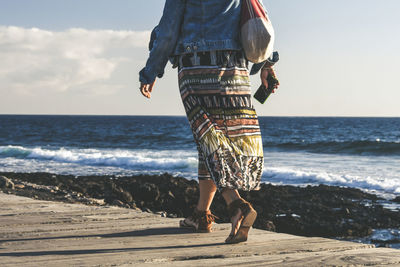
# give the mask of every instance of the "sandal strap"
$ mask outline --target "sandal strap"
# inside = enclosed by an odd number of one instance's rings
[[[215,222],[215,219],[219,219],[218,217],[213,214],[207,214],[206,217],[207,224],[208,222],[209,224]]]
[[[228,213],[230,217],[232,217],[236,214],[238,209],[239,209],[241,205],[244,201],[242,198],[238,198],[240,199],[237,199],[230,203],[227,208],[228,209]]]
[[[197,221],[204,220],[208,223],[216,222],[215,221],[215,219],[219,219],[218,217],[213,214],[212,214],[210,210],[206,211],[201,211],[196,209],[198,208],[195,208],[191,216],[193,219],[193,220]]]
[[[230,203],[230,205],[228,205],[228,212],[231,218],[237,214],[237,210],[240,209],[244,215],[245,214],[248,213],[248,212],[252,207],[250,203],[245,200],[241,198],[239,198]]]

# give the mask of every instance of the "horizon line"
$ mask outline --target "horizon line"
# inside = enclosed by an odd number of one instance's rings
[[[47,114],[41,113],[43,114],[37,113],[39,114],[0,114],[0,116],[94,116],[92,117],[99,116],[105,116],[126,117],[186,117],[186,115],[148,115],[116,114]],[[266,116],[258,115],[258,117],[296,117],[303,118],[307,117],[324,118],[400,118],[400,116],[375,116],[361,115],[355,116],[357,115],[336,115],[338,116],[332,115],[268,115]]]

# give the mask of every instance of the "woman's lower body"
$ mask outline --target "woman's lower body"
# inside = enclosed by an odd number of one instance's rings
[[[179,83],[180,93],[198,150],[199,158],[198,175],[200,186],[200,198],[197,210],[208,211],[210,204],[217,188],[220,191],[229,205],[236,200],[241,199],[237,190],[249,191],[259,189],[263,167],[263,152],[261,135],[257,115],[252,104],[250,83],[246,60],[241,51],[218,51],[216,52],[181,56],[179,60]],[[241,226],[235,225],[237,229],[233,229],[231,235]]]

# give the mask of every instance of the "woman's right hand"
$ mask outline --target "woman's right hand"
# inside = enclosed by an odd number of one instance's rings
[[[140,88],[140,90],[143,96],[145,96],[147,98],[151,98],[151,93],[153,89],[155,82],[156,81],[152,82],[154,83],[148,84],[141,83]]]
[[[262,84],[267,88],[268,88],[268,80],[267,82],[268,75],[272,75],[275,79],[276,78],[276,74],[273,68],[271,67],[267,68],[265,68],[261,69],[260,77],[261,79]],[[280,84],[277,82],[274,87],[273,93],[275,92],[275,88],[276,90]]]

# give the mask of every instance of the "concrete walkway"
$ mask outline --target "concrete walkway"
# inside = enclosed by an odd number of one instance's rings
[[[143,266],[158,265],[189,266],[230,266],[234,265],[253,266],[400,266],[400,250],[385,248],[376,248],[372,245],[354,243],[322,238],[309,238],[252,229],[248,242],[234,245],[225,245],[224,241],[230,230],[230,224],[218,224],[214,232],[209,234],[194,233],[177,228],[179,219],[171,219],[148,213],[115,207],[99,207],[42,201],[0,193],[0,266]]]

